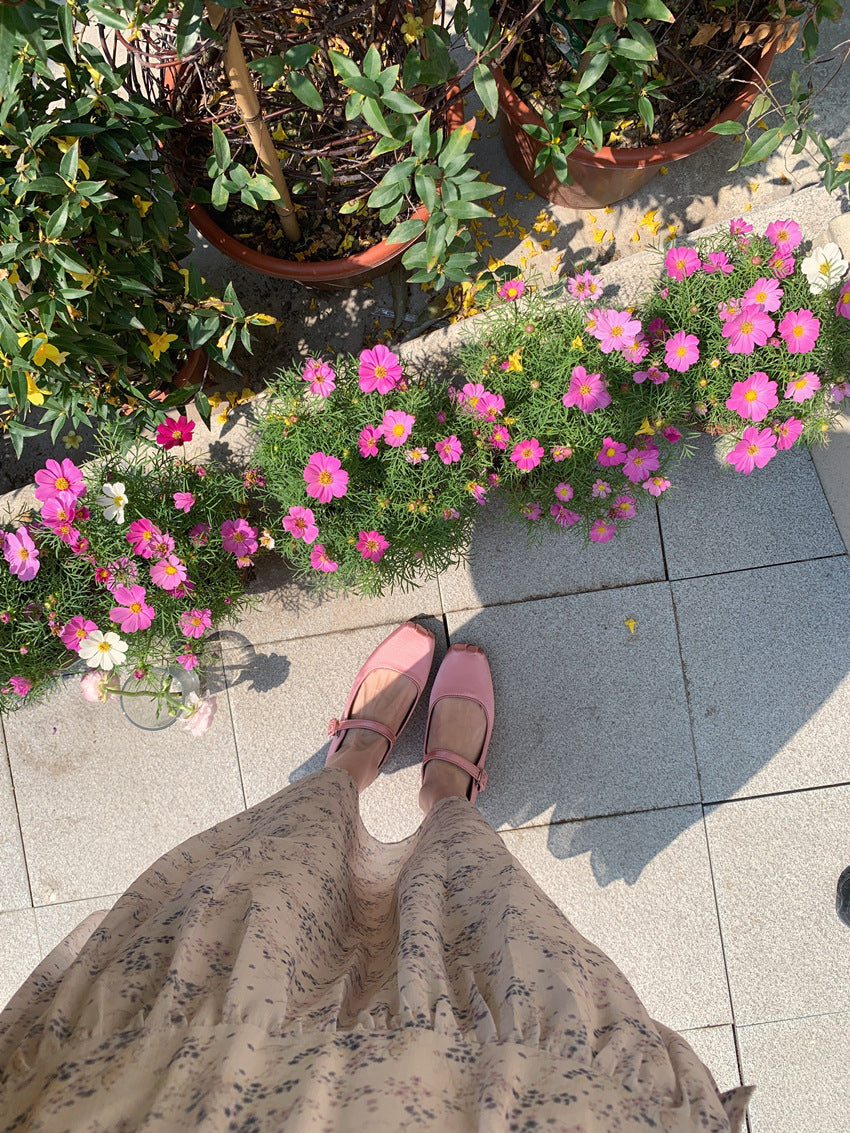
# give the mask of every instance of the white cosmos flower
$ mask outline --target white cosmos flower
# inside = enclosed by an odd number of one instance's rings
[[[819,294],[837,285],[844,277],[850,265],[842,256],[840,247],[834,243],[829,243],[821,248],[813,249],[812,253],[801,261],[801,269],[809,283],[812,294]]]
[[[94,630],[80,643],[79,654],[90,668],[99,668],[108,671],[125,662],[128,645],[116,633],[109,631],[104,634],[99,630]]]
[[[96,502],[103,509],[105,518],[109,520],[114,520],[119,524],[124,522],[124,509],[128,502],[125,486],[121,481],[114,483],[105,483],[102,487],[101,493],[97,498]]]

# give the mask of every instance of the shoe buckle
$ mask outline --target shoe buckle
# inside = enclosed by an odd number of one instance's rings
[[[338,719],[334,718],[329,721],[327,735],[330,737],[338,735],[340,730],[340,723]]]
[[[487,773],[486,769],[481,769],[480,776],[478,782],[478,787],[479,791],[483,791],[485,789],[487,782]]]

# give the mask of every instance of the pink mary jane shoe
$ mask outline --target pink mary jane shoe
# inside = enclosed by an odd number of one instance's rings
[[[425,753],[422,765],[422,782],[426,764],[433,759],[440,759],[453,764],[471,776],[472,780],[468,796],[469,800],[474,803],[478,793],[486,788],[487,775],[484,765],[492,731],[494,712],[494,694],[489,665],[485,653],[477,645],[457,644],[450,647],[435,678],[431,694],[424,747]],[[484,712],[486,723],[485,737],[477,760],[473,762],[451,750],[440,748],[429,750],[429,737],[432,713],[439,701],[448,697],[463,698],[479,705]]]
[[[435,647],[434,635],[427,629],[413,622],[406,622],[391,633],[370,655],[355,678],[342,718],[330,720],[327,734],[333,737],[328,753],[328,760],[339,748],[348,729],[367,729],[378,733],[388,741],[389,747],[380,764],[384,764],[401,732],[411,717],[429,676]],[[369,674],[380,669],[392,670],[408,678],[416,687],[415,698],[395,731],[385,723],[365,718],[350,718],[349,714],[362,684]]]

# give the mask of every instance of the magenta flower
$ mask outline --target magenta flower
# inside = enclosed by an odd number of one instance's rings
[[[442,515],[443,520],[447,520],[456,519],[460,517],[460,513],[454,508],[444,508]]]
[[[730,221],[730,233],[733,235],[746,235],[753,232],[753,226],[749,224],[742,218],[738,218]]]
[[[476,411],[477,415],[487,420],[493,420],[501,413],[505,406],[504,398],[500,395],[485,391],[484,395],[480,398],[476,407]]]
[[[850,319],[850,283],[843,285],[836,306],[836,314],[846,318]]]
[[[629,495],[619,495],[615,499],[612,509],[612,516],[619,518],[632,518],[636,513],[636,499]]]
[[[521,472],[529,471],[539,465],[545,450],[535,437],[515,443],[510,458]]]
[[[189,537],[195,547],[200,548],[205,546],[209,543],[210,526],[207,522],[202,522],[194,526],[189,532]]]
[[[669,277],[679,281],[683,280],[700,269],[702,265],[697,251],[688,247],[670,248],[665,257],[665,266]]]
[[[836,403],[839,403],[850,396],[850,382],[840,382],[833,385],[831,392],[833,398]]]
[[[642,482],[658,469],[660,463],[657,449],[652,447],[645,449],[633,448],[629,450],[623,469],[625,476],[634,483]]]
[[[556,523],[563,528],[571,526],[580,520],[580,514],[569,509],[561,503],[550,504],[550,514]]]
[[[742,300],[739,298],[729,298],[718,303],[718,314],[720,318],[724,323],[740,314],[742,309]]]
[[[379,344],[371,349],[366,349],[361,352],[359,362],[359,384],[364,393],[376,391],[380,394],[386,394],[395,387],[403,375],[399,357],[383,345]]]
[[[551,451],[552,458],[554,462],[559,462],[571,458],[573,454],[573,450],[567,445],[554,445]]]
[[[116,586],[133,585],[138,579],[138,568],[135,562],[126,556],[121,557],[107,564],[107,569],[112,577],[106,584],[109,591],[114,594]]]
[[[289,513],[282,521],[282,527],[296,540],[300,538],[308,545],[313,543],[318,534],[318,527],[315,522],[314,514],[311,509],[298,506],[294,506],[289,508]]]
[[[774,431],[777,437],[777,450],[789,450],[802,433],[803,427],[802,421],[792,416],[782,424],[777,424],[773,426]]]
[[[45,468],[35,472],[35,481],[37,486],[35,492],[36,499],[44,501],[60,492],[69,491],[76,497],[83,496],[87,490],[80,470],[70,459],[66,458],[60,463],[52,459],[46,461]]]
[[[611,309],[601,313],[593,333],[600,343],[599,347],[602,353],[607,354],[633,344],[638,335],[642,333],[642,326],[639,320],[633,319],[628,311],[618,311]]]
[[[778,403],[777,383],[769,378],[765,372],[757,371],[744,381],[738,381],[733,384],[731,392],[725,403],[727,408],[737,413],[741,418],[761,422]]]
[[[497,449],[502,450],[506,449],[507,445],[511,440],[508,428],[503,425],[497,425],[492,431],[489,438],[491,446]]]
[[[453,434],[435,443],[435,448],[442,462],[447,465],[460,461],[463,452],[462,445],[456,435]]]
[[[77,498],[71,491],[60,491],[44,500],[41,511],[41,516],[44,523],[54,529],[58,526],[71,524],[76,516],[77,510],[76,506]]]
[[[458,403],[473,411],[477,410],[478,402],[488,393],[482,383],[473,383],[467,382],[456,395]]]
[[[765,231],[765,236],[774,245],[778,252],[784,255],[794,251],[802,241],[802,232],[799,225],[791,219],[782,221],[775,221],[768,225]]]
[[[542,514],[540,505],[535,502],[529,502],[520,506],[519,510],[521,515],[526,519],[532,522],[538,522]]]
[[[11,574],[16,575],[21,582],[26,582],[35,577],[40,568],[39,553],[26,528],[22,526],[14,533],[6,531],[3,542],[3,552],[9,567]]]
[[[188,649],[177,656],[176,660],[186,671],[190,671],[197,667],[199,663],[199,658],[195,652]]]
[[[194,422],[190,422],[186,416],[180,415],[176,420],[168,419],[157,427],[156,442],[167,450],[190,441],[195,427]]]
[[[126,539],[132,545],[132,552],[146,559],[151,558],[154,544],[161,534],[157,526],[144,517],[133,522],[127,530]]]
[[[662,370],[654,365],[645,371],[636,371],[633,375],[634,381],[638,384],[643,383],[646,379],[655,384],[659,385],[669,380],[669,372]]]
[[[386,444],[393,447],[400,447],[409,437],[415,422],[415,416],[401,411],[385,411],[379,430]]]
[[[374,562],[379,562],[386,552],[389,543],[381,534],[374,530],[368,532],[360,530],[356,547],[364,559]]]
[[[611,494],[612,490],[611,486],[608,482],[598,478],[594,483],[591,490],[591,495],[595,498],[606,498]]]
[[[571,485],[565,482],[560,482],[554,489],[554,493],[557,499],[562,502],[566,502],[573,498],[574,491]]]
[[[151,579],[154,584],[168,591],[175,591],[187,577],[187,570],[184,564],[176,555],[170,554],[154,563],[150,568]]]
[[[164,557],[174,551],[175,543],[173,537],[167,532],[162,532],[157,529],[150,543],[150,558],[159,559]]]
[[[311,393],[324,398],[328,396],[336,387],[335,381],[336,375],[334,370],[329,364],[310,357],[306,362],[301,376],[303,380],[309,383]]]
[[[80,643],[88,637],[90,633],[98,628],[96,624],[83,616],[79,615],[71,618],[66,624],[60,634],[60,639],[68,649],[79,652]]]
[[[708,253],[705,260],[702,265],[704,272],[708,274],[713,274],[719,272],[725,275],[731,274],[734,270],[734,266],[728,258],[727,254],[722,251]]]
[[[175,508],[188,514],[197,499],[192,492],[175,492],[173,496]]]
[[[796,402],[803,402],[814,396],[817,390],[821,388],[821,382],[819,377],[815,372],[808,371],[789,382],[785,392],[785,399],[791,399]]]
[[[746,475],[750,474],[756,467],[760,468],[767,464],[776,454],[776,436],[771,428],[758,429],[752,425],[744,430],[742,439],[728,455],[727,460],[736,470]]]
[[[32,686],[32,682],[27,678],[16,676],[12,676],[9,681],[12,690],[20,697],[26,697]]]
[[[525,283],[519,278],[504,282],[498,289],[498,293],[501,298],[507,301],[516,301],[521,297],[525,290]]]
[[[312,568],[324,573],[329,573],[338,570],[338,563],[330,559],[326,553],[325,548],[321,545],[317,544],[313,549],[311,553],[311,564]]]
[[[616,534],[616,526],[613,522],[602,519],[598,519],[591,525],[590,532],[590,539],[600,543],[609,541]]]
[[[642,488],[647,491],[653,496],[657,498],[667,489],[670,487],[671,482],[660,476],[656,476],[648,479],[642,483]]]
[[[98,585],[104,585],[111,593],[112,572],[108,566],[97,566],[94,573],[95,581]]]
[[[330,502],[333,498],[346,496],[349,474],[343,470],[339,459],[321,452],[314,452],[310,457],[308,463],[303,472],[303,478],[307,485],[307,494],[322,503]]]
[[[768,265],[771,269],[777,279],[787,278],[788,276],[792,275],[795,269],[795,258],[790,254],[782,254],[778,253],[768,261]]]
[[[235,520],[227,520],[222,523],[220,529],[224,550],[239,556],[250,556],[258,549],[257,532],[243,517]]]
[[[611,437],[606,437],[603,441],[603,447],[597,455],[597,459],[600,464],[604,466],[613,466],[623,464],[626,459],[628,449],[626,444],[614,441]]]
[[[780,336],[784,339],[789,353],[805,353],[810,351],[814,346],[819,336],[821,321],[808,309],[788,312],[783,318],[778,328]]]
[[[359,435],[358,442],[359,452],[362,457],[366,458],[378,455],[378,441],[381,435],[379,426],[368,425],[362,429]]]
[[[123,632],[131,633],[147,629],[151,624],[155,616],[155,609],[145,601],[146,592],[144,587],[138,585],[128,586],[118,586],[114,591],[114,598],[118,604],[110,610],[110,620],[118,624]]]
[[[588,374],[583,366],[576,366],[572,372],[569,390],[562,398],[563,405],[568,408],[574,406],[586,413],[590,413],[599,408],[603,408],[611,403],[611,398],[601,374],[597,373]]]
[[[775,328],[774,322],[767,314],[751,304],[746,304],[738,315],[725,321],[722,330],[723,337],[728,338],[728,352],[734,354],[751,354],[756,346],[763,346],[774,332]]]
[[[690,335],[683,331],[679,331],[670,337],[665,343],[665,364],[671,369],[681,372],[687,371],[699,358],[699,338],[695,335]]]
[[[659,317],[652,320],[648,325],[646,329],[647,340],[651,346],[659,345],[660,343],[664,342],[671,332],[670,328],[662,318]]]
[[[196,639],[201,637],[207,629],[211,628],[211,611],[208,607],[203,609],[193,609],[181,612],[180,619],[181,629],[184,636]]]
[[[682,439],[682,434],[676,427],[669,425],[662,428],[662,434],[669,443],[674,444]]]
[[[590,271],[586,271],[569,278],[567,284],[571,295],[576,298],[582,300],[593,298],[601,292],[602,278],[594,275]]]
[[[763,277],[757,280],[744,294],[744,303],[757,307],[761,310],[769,313],[779,309],[784,293],[778,282],[774,279],[770,280]]]

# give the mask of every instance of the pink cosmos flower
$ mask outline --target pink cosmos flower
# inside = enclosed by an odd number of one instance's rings
[[[94,668],[81,677],[81,692],[84,699],[90,702],[104,702],[108,700],[111,694],[120,691],[120,682],[114,672],[107,673],[98,668]]]
[[[600,373],[588,374],[583,366],[576,366],[572,371],[569,390],[562,398],[563,405],[568,408],[574,406],[586,413],[590,413],[599,408],[603,408],[611,403],[611,396]]]
[[[187,570],[184,564],[176,555],[170,554],[154,563],[150,569],[151,579],[154,584],[168,591],[174,591],[187,577]]]
[[[386,444],[393,447],[400,447],[409,437],[415,422],[415,416],[401,411],[385,411],[380,427],[381,434]]]
[[[253,560],[250,555],[246,555],[236,556],[235,562],[238,569],[246,569],[253,565]]]
[[[573,451],[568,445],[557,445],[552,447],[552,458],[554,462],[560,462],[572,457]]]
[[[683,331],[679,331],[665,342],[665,364],[671,369],[681,372],[687,371],[699,358],[699,338],[695,335],[690,335]]]
[[[447,465],[460,461],[463,450],[462,445],[456,435],[453,434],[445,438],[435,444],[435,448],[442,462]]]
[[[310,384],[310,393],[324,398],[329,396],[336,387],[335,379],[337,374],[329,364],[317,359],[311,358],[306,361],[301,378]]]
[[[589,270],[569,278],[567,282],[568,288],[572,296],[581,300],[593,298],[601,292],[602,277],[593,275]]]
[[[504,398],[500,395],[489,392],[485,392],[478,402],[476,409],[477,415],[487,420],[493,420],[501,413],[505,406]]]
[[[203,609],[193,609],[181,612],[180,618],[181,630],[185,637],[200,638],[207,629],[211,628],[211,611],[208,607]]]
[[[362,429],[359,435],[358,442],[359,452],[362,457],[366,458],[378,455],[378,441],[381,435],[379,426],[368,425]]]
[[[189,532],[189,537],[195,547],[200,548],[205,546],[209,543],[210,526],[207,522],[202,522],[194,526]]]
[[[314,514],[311,509],[298,506],[294,506],[289,508],[289,513],[282,521],[282,527],[296,540],[300,538],[308,545],[313,543],[318,534],[318,527],[315,522]]]
[[[626,444],[614,441],[611,437],[606,437],[603,441],[603,446],[597,455],[597,459],[600,464],[604,466],[613,466],[625,463],[628,449]]]
[[[756,467],[760,468],[767,464],[776,454],[776,437],[772,429],[766,428],[761,430],[752,426],[745,429],[741,440],[727,456],[727,462],[733,465],[736,470],[746,475],[750,474]]]
[[[654,365],[645,371],[636,371],[633,375],[634,381],[638,384],[643,383],[646,379],[655,384],[659,385],[669,380],[669,372],[662,370],[658,367]]]
[[[585,320],[585,330],[595,337],[599,337],[598,330],[598,324],[604,317],[606,312],[605,309],[593,308],[588,313]]]
[[[769,378],[765,372],[757,371],[744,381],[738,381],[733,384],[730,395],[725,402],[727,408],[737,413],[741,418],[761,422],[778,403],[777,383]]]
[[[531,438],[516,443],[510,457],[520,471],[529,471],[539,465],[545,450],[536,438]]]
[[[80,643],[88,637],[90,633],[98,628],[97,624],[81,615],[71,617],[60,634],[60,639],[68,649],[79,652]]]
[[[157,529],[150,543],[150,558],[155,559],[159,559],[173,552],[175,545],[173,537],[167,532],[162,532]]]
[[[729,339],[727,348],[730,354],[751,354],[756,346],[763,346],[775,331],[775,324],[767,314],[751,304],[746,304],[738,315],[725,321],[722,330],[722,336]]]
[[[660,463],[657,449],[651,447],[644,449],[634,448],[630,449],[623,467],[623,472],[629,480],[635,483],[642,482],[658,469]]]
[[[96,566],[94,574],[96,584],[105,586],[111,590],[110,585],[112,581],[112,573],[108,566]]]
[[[318,451],[312,454],[303,472],[303,478],[307,485],[307,494],[322,503],[330,502],[333,498],[346,496],[348,488],[349,474],[343,470],[339,459]]]
[[[634,497],[627,495],[619,495],[615,499],[612,509],[612,517],[623,518],[632,518],[636,513],[636,501]]]
[[[574,491],[571,485],[565,482],[560,482],[554,489],[554,493],[557,499],[562,502],[566,502],[573,498]]]
[[[180,415],[176,420],[168,419],[157,427],[156,442],[167,450],[190,441],[195,427],[194,422],[190,422],[186,416]]]
[[[356,547],[364,559],[374,562],[379,562],[386,552],[389,543],[381,534],[374,530],[367,532],[361,529]]]
[[[541,516],[541,508],[539,504],[535,502],[529,502],[521,506],[519,510],[521,515],[526,519],[532,522],[538,522]]]
[[[664,342],[671,332],[670,328],[663,319],[659,317],[652,320],[648,325],[646,329],[646,333],[647,339],[651,346],[659,345],[660,343]]]
[[[311,553],[311,564],[312,568],[323,573],[329,573],[338,570],[338,563],[330,559],[326,553],[325,548],[321,545],[317,544],[313,549]]]
[[[445,520],[456,519],[460,517],[460,513],[454,508],[445,508],[442,514],[442,518]]]
[[[429,459],[429,454],[426,447],[415,447],[405,450],[404,454],[405,460],[412,465],[417,466],[423,463]]]
[[[77,498],[71,491],[60,491],[46,499],[42,505],[41,516],[44,523],[54,529],[60,525],[70,525],[73,521],[77,512],[76,504]]]
[[[34,578],[40,569],[39,552],[25,527],[21,525],[15,533],[6,531],[3,543],[3,552],[9,567],[10,573],[17,576],[21,582],[26,582]]]
[[[203,736],[210,728],[217,710],[217,700],[215,696],[208,696],[201,699],[194,711],[183,723],[183,728],[196,738]]]
[[[155,616],[155,608],[145,601],[146,592],[144,587],[138,585],[128,586],[118,586],[114,591],[114,598],[118,604],[110,610],[110,620],[118,624],[123,632],[131,633],[147,629],[151,624]]]
[[[674,444],[681,440],[682,434],[675,426],[670,425],[662,428],[661,433],[669,443]]]
[[[192,492],[175,492],[173,496],[175,508],[188,514],[197,499]]]
[[[832,396],[836,403],[839,403],[849,396],[850,398],[850,382],[839,382],[832,386]]]
[[[594,483],[591,490],[591,495],[595,498],[608,498],[606,497],[612,493],[612,487],[608,482],[598,478]]]
[[[704,272],[708,274],[713,274],[719,272],[725,275],[731,274],[734,270],[734,266],[728,258],[727,254],[722,251],[708,253],[705,260],[702,265]]]
[[[519,278],[504,282],[498,289],[498,293],[501,298],[507,301],[516,301],[521,297],[525,290],[525,283]]]
[[[802,433],[803,427],[803,422],[793,416],[781,424],[775,424],[773,427],[777,437],[777,450],[789,450]]]
[[[660,476],[656,476],[648,479],[642,483],[642,488],[647,491],[653,496],[657,498],[667,489],[670,487],[671,482]]]
[[[563,528],[572,526],[581,519],[580,514],[567,508],[562,503],[550,504],[550,514],[556,523]]]
[[[796,402],[803,402],[814,396],[817,390],[821,388],[821,382],[819,377],[815,372],[808,371],[789,382],[785,392],[785,399],[791,399]]]
[[[737,218],[730,221],[730,233],[733,235],[746,235],[753,232],[753,226],[749,224],[742,218]]]
[[[836,314],[846,318],[850,319],[850,283],[844,283],[836,305]]]
[[[616,532],[616,526],[614,522],[602,519],[598,519],[591,525],[590,532],[590,539],[596,542],[606,542],[613,538]]]
[[[687,247],[669,248],[665,258],[665,266],[669,277],[679,281],[683,280],[698,270],[702,266],[698,252],[692,248]]]
[[[458,404],[465,406],[469,410],[476,411],[479,401],[488,393],[482,383],[466,383],[461,390],[457,392],[457,398]]]
[[[133,552],[145,559],[151,558],[154,544],[161,535],[159,528],[146,518],[141,518],[132,522],[126,533],[126,539],[131,544]]]
[[[37,486],[35,492],[36,499],[43,501],[63,491],[70,491],[76,498],[85,494],[86,488],[81,471],[70,459],[66,458],[60,463],[52,459],[46,461],[45,468],[35,472],[35,481]]]
[[[489,440],[492,447],[501,450],[506,449],[507,445],[511,440],[509,432],[506,426],[502,425],[497,425],[491,432]]]
[[[12,676],[9,681],[12,689],[18,696],[22,698],[26,696],[32,687],[32,682],[27,678],[16,676]]]
[[[364,393],[376,391],[380,394],[386,394],[395,387],[403,375],[399,357],[381,343],[370,349],[365,349],[361,352],[359,360],[359,384]]]
[[[742,309],[742,299],[738,298],[729,298],[718,303],[718,314],[720,318],[724,323],[740,314]]]
[[[138,577],[138,568],[135,562],[125,556],[106,564],[111,577],[106,585],[109,592],[114,593],[117,586],[133,585]]]
[[[598,320],[593,334],[599,340],[601,353],[607,354],[633,344],[638,335],[642,333],[642,326],[639,320],[633,319],[628,311],[617,311],[612,309],[604,311]]]
[[[765,231],[765,236],[776,248],[781,254],[785,255],[795,250],[802,241],[802,232],[799,225],[791,219],[782,221],[775,221],[768,225]]]
[[[793,256],[787,253],[783,254],[778,253],[768,261],[768,265],[771,269],[777,279],[786,278],[794,273],[795,265],[795,261]]]
[[[257,532],[243,517],[235,520],[226,520],[221,525],[220,532],[224,550],[235,555],[251,555],[258,549]]]
[[[820,320],[808,309],[788,312],[783,318],[778,329],[780,334],[784,340],[789,353],[805,353],[810,351],[814,346],[819,336],[820,330]]]
[[[484,506],[486,502],[487,489],[484,485],[480,484],[475,481],[470,481],[465,486],[474,499],[480,506]]]
[[[779,309],[784,293],[782,288],[776,280],[763,277],[757,280],[744,294],[745,303],[757,307],[761,310],[769,313]]]
[[[190,671],[197,667],[199,660],[198,655],[193,651],[188,649],[176,657],[177,663],[181,665],[186,671]]]

